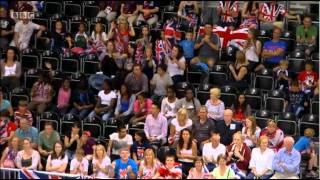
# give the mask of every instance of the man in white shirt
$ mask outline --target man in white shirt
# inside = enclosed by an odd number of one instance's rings
[[[207,167],[210,172],[217,166],[217,157],[222,154],[225,154],[226,152],[226,147],[222,144],[220,142],[220,135],[217,133],[213,133],[211,136],[211,142],[207,143],[203,146],[202,155],[206,164]]]

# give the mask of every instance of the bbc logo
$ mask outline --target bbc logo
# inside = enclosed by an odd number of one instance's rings
[[[11,12],[11,18],[14,19],[34,19],[35,17],[35,16],[34,12]]]

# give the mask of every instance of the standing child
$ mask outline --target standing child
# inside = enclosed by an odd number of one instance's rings
[[[313,93],[314,88],[317,86],[318,76],[317,72],[313,71],[313,66],[312,62],[308,61],[305,64],[305,70],[300,72],[299,73],[298,78],[300,86],[301,84],[302,90],[303,92],[309,96]]]
[[[184,53],[184,56],[187,62],[187,64],[189,64],[191,60],[194,56],[194,50],[195,40],[194,33],[192,31],[188,31],[188,33],[187,31],[185,37],[187,38],[179,43],[179,44],[182,48]]]

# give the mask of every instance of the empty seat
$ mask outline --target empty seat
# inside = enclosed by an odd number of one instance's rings
[[[189,71],[188,69],[187,74],[187,81],[193,85],[196,86],[200,84],[202,75],[202,72],[198,71]]]
[[[88,5],[84,5],[83,8],[83,15],[88,18],[93,18],[97,16],[100,11],[100,7],[98,6]]]
[[[269,120],[270,119],[274,119],[274,116],[272,112],[265,110],[259,110],[261,111],[257,111],[255,114],[257,125],[262,129],[264,129],[266,127]]]
[[[258,88],[264,91],[269,91],[274,89],[274,79],[272,70],[267,69],[263,69],[265,70],[262,70],[255,75],[254,82],[254,87],[257,88]]]
[[[284,107],[285,101],[283,92],[277,90],[273,90],[268,92],[267,97],[265,102],[265,106],[266,110],[277,113],[284,112]]]
[[[230,108],[235,101],[236,103],[237,99],[237,89],[235,87],[227,85],[228,86],[223,86],[219,89],[221,89],[221,95],[220,100],[224,102],[226,108]]]
[[[208,84],[201,84],[199,87],[199,88],[196,93],[196,96],[198,100],[199,100],[202,105],[204,105],[209,98],[210,100],[210,92],[209,92],[211,88],[212,87]]]
[[[27,49],[23,51],[21,56],[20,63],[21,61],[21,66],[23,70],[33,69],[37,69],[40,61],[40,58],[38,54],[35,50],[31,49]]]
[[[260,110],[262,106],[263,95],[260,90],[261,89],[254,88],[250,88],[245,91],[245,97],[246,101],[250,106],[253,110]]]
[[[212,70],[212,72],[210,72],[209,79],[210,84],[216,85],[218,86],[222,85],[228,80],[227,69],[224,65],[215,65]]]
[[[94,139],[98,139],[101,138],[102,134],[102,125],[95,123],[84,122],[83,125],[83,131],[90,131],[91,133],[91,137],[96,138]]]
[[[82,14],[81,15],[82,8],[80,4],[69,3],[65,3],[64,8],[64,12],[65,16],[70,17],[77,15],[81,16]]]
[[[311,99],[311,106],[310,110],[311,112],[309,113],[316,115],[320,114],[319,113],[319,95],[316,96],[312,98],[314,99]]]
[[[185,97],[185,91],[186,89],[192,87],[193,89],[193,86],[187,82],[181,82],[175,85],[177,99],[178,97],[179,99]]]
[[[297,130],[298,124],[296,120],[296,118],[294,114],[289,112],[283,112],[285,113],[280,113],[278,117],[277,118],[277,125],[285,134],[286,135],[294,136],[297,135]]]
[[[11,106],[15,109],[17,108],[20,100],[23,100],[29,102],[29,98],[30,100],[28,93],[26,89],[21,88],[18,88],[14,89],[11,93],[10,98]]]
[[[62,58],[61,63],[61,68],[60,66],[61,71],[68,73],[76,73],[80,71],[80,60],[71,53],[67,52],[69,53],[65,53]]]
[[[44,51],[40,56],[40,62],[41,66],[39,66],[43,69],[46,69],[45,64],[47,62],[51,63],[52,65],[52,69],[54,70],[58,70],[60,67],[60,58],[59,56],[56,52],[52,51],[47,50],[49,51]]]
[[[288,58],[289,64],[288,69],[293,72],[297,73],[304,69],[305,57],[304,52],[300,51],[295,51],[291,53]]]
[[[63,12],[62,9],[62,4],[59,2],[47,2],[49,1],[45,2],[45,6],[44,9],[46,14],[50,16],[50,15],[57,14],[61,14]]]
[[[87,56],[83,58],[82,65],[82,72],[87,75],[96,74],[96,72],[100,71],[99,65],[100,63],[97,56],[92,54],[91,54],[87,55]]]

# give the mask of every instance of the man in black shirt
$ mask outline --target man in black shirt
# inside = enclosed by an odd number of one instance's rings
[[[9,42],[12,41],[13,36],[14,32],[14,28],[15,24],[14,20],[9,17],[7,11],[4,7],[0,6],[0,48],[4,48],[8,47]]]
[[[221,137],[221,143],[227,146],[232,143],[232,140],[233,134],[237,132],[242,130],[242,124],[234,121],[232,120],[233,114],[233,113],[231,109],[226,109],[224,112],[224,121],[218,121],[216,127],[216,133],[219,133]]]

